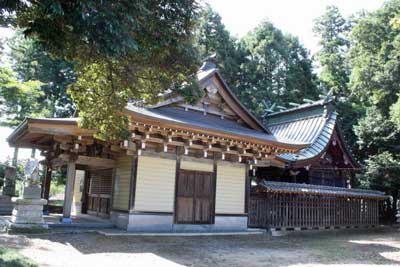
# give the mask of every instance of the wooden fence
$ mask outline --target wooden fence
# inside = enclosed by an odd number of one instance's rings
[[[382,199],[346,197],[340,197],[320,195],[293,194],[281,193],[269,193],[254,194],[250,198],[248,214],[248,226],[258,228],[312,228],[341,227],[370,226],[379,224],[379,211],[382,203]]]

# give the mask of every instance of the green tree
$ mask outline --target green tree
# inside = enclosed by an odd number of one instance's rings
[[[38,81],[30,81],[22,82],[18,80],[15,73],[9,67],[0,67],[0,102],[1,100],[0,110],[1,118],[0,125],[5,126],[16,126],[23,121],[24,117],[32,117],[49,116],[49,111],[38,100],[43,97],[44,93],[41,89],[41,83]]]
[[[387,151],[372,156],[366,161],[366,165],[365,169],[360,178],[362,186],[366,188],[371,188],[377,190],[383,191],[393,196],[395,200],[399,198],[400,178],[400,160],[394,155]]]
[[[312,62],[309,56],[308,50],[304,48],[297,38],[290,35],[285,35],[270,22],[263,22],[254,30],[246,35],[241,41],[241,45],[245,50],[245,56],[246,60],[241,66],[241,73],[238,78],[238,95],[245,105],[258,115],[262,115],[264,108],[261,101],[266,99],[271,102],[281,105],[286,105],[290,102],[298,102],[304,98],[309,98],[313,99],[317,98],[320,92],[316,84],[317,77],[313,72]]]
[[[24,34],[34,39],[54,56],[62,57],[67,60],[76,62],[77,82],[71,87],[69,92],[75,102],[84,126],[99,130],[99,137],[111,139],[122,138],[123,130],[128,128],[127,119],[121,112],[130,99],[142,99],[148,102],[155,101],[160,93],[176,84],[184,83],[189,75],[195,73],[199,63],[194,45],[194,31],[198,8],[195,0],[140,1],[122,0],[114,1],[94,0],[84,1],[80,0],[62,1],[31,1],[19,0],[17,4],[2,4],[0,8],[3,15],[12,14],[7,18],[24,30]]]
[[[9,55],[12,61],[12,67],[22,81],[38,80],[42,83],[41,88],[43,92],[43,98],[39,99],[40,102],[47,106],[51,117],[71,117],[74,111],[74,106],[71,98],[67,92],[67,87],[75,81],[76,77],[74,70],[74,63],[52,57],[38,42],[32,39],[24,37],[21,33],[18,33],[7,43],[11,49]]]
[[[399,97],[396,103],[391,106],[390,114],[391,120],[396,126],[399,131],[400,131],[400,97]]]
[[[400,0],[392,0],[386,2],[381,8],[364,16],[358,20],[357,24],[352,28],[351,39],[350,59],[352,71],[350,83],[350,88],[353,94],[359,97],[360,101],[367,106],[376,106],[386,116],[390,110],[390,106],[394,104],[398,98],[397,94],[400,92],[400,29],[393,23],[393,19],[397,18],[400,12]]]
[[[218,67],[228,85],[236,92],[238,85],[238,77],[240,74],[240,69],[241,65],[244,60],[244,52],[238,44],[238,40],[232,37],[225,27],[221,20],[220,15],[214,11],[212,9],[208,4],[201,10],[197,36],[198,36],[198,40],[201,59],[203,59],[216,52]]]
[[[342,16],[338,8],[334,6],[328,6],[324,14],[315,20],[313,31],[320,39],[319,43],[321,48],[316,55],[316,57],[321,67],[321,71],[319,75],[319,78],[326,88],[329,90],[333,89],[336,95],[348,95],[349,69],[346,58],[346,53],[348,52],[349,44],[347,37],[349,30],[349,25]]]

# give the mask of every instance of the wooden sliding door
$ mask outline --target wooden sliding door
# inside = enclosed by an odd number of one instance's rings
[[[195,171],[183,170],[179,170],[177,185],[175,215],[175,222],[179,224],[210,224],[214,222],[214,194],[215,190],[212,172]]]

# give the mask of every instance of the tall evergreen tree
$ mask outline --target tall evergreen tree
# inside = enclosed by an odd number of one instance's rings
[[[265,100],[281,105],[286,105],[290,102],[298,102],[305,98],[309,98],[313,99],[317,98],[320,92],[316,82],[316,76],[313,72],[312,62],[308,52],[296,37],[284,34],[271,23],[266,21],[261,24],[254,30],[246,35],[241,41],[241,45],[245,50],[246,61],[242,63],[240,79],[238,90],[239,97],[250,109],[258,115],[262,115],[264,107],[261,100]]]
[[[200,16],[198,35],[198,40],[201,58],[203,59],[212,54],[217,53],[217,60],[218,68],[229,86],[236,92],[238,85],[238,77],[240,74],[240,68],[244,58],[244,54],[236,39],[232,37],[225,27],[221,20],[220,15],[214,11],[212,9],[208,4],[203,9]]]
[[[320,49],[316,54],[316,58],[321,69],[319,74],[319,78],[326,92],[332,90],[336,98],[336,108],[340,115],[340,124],[348,144],[350,145],[350,149],[356,154],[358,158],[362,157],[358,150],[359,148],[356,143],[357,138],[354,132],[353,127],[361,117],[365,114],[365,110],[356,97],[351,96],[349,89],[350,69],[348,62],[348,53],[350,44],[349,40],[350,22],[345,20],[336,6],[328,6],[324,14],[314,21],[314,32],[319,39]]]
[[[400,12],[400,0],[392,0],[386,2],[383,7],[362,17],[354,27],[351,34],[352,42],[350,53],[352,72],[350,86],[352,93],[358,96],[364,105],[370,106],[374,105],[386,116],[389,114],[390,108],[396,101],[400,92],[400,28],[394,23]]]
[[[321,67],[321,71],[319,76],[320,80],[328,90],[333,89],[336,95],[347,95],[349,78],[349,68],[346,60],[346,56],[349,46],[347,35],[349,31],[349,25],[342,16],[339,10],[336,6],[328,6],[325,13],[320,17],[315,20],[313,29],[315,34],[319,37],[319,43],[321,47],[316,56]]]

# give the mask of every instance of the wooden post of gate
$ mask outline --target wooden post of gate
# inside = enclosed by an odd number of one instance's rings
[[[64,201],[62,222],[66,223],[70,223],[72,222],[71,215],[71,208],[73,199],[74,185],[75,183],[76,165],[74,161],[69,161],[67,164],[67,179],[66,184]]]

